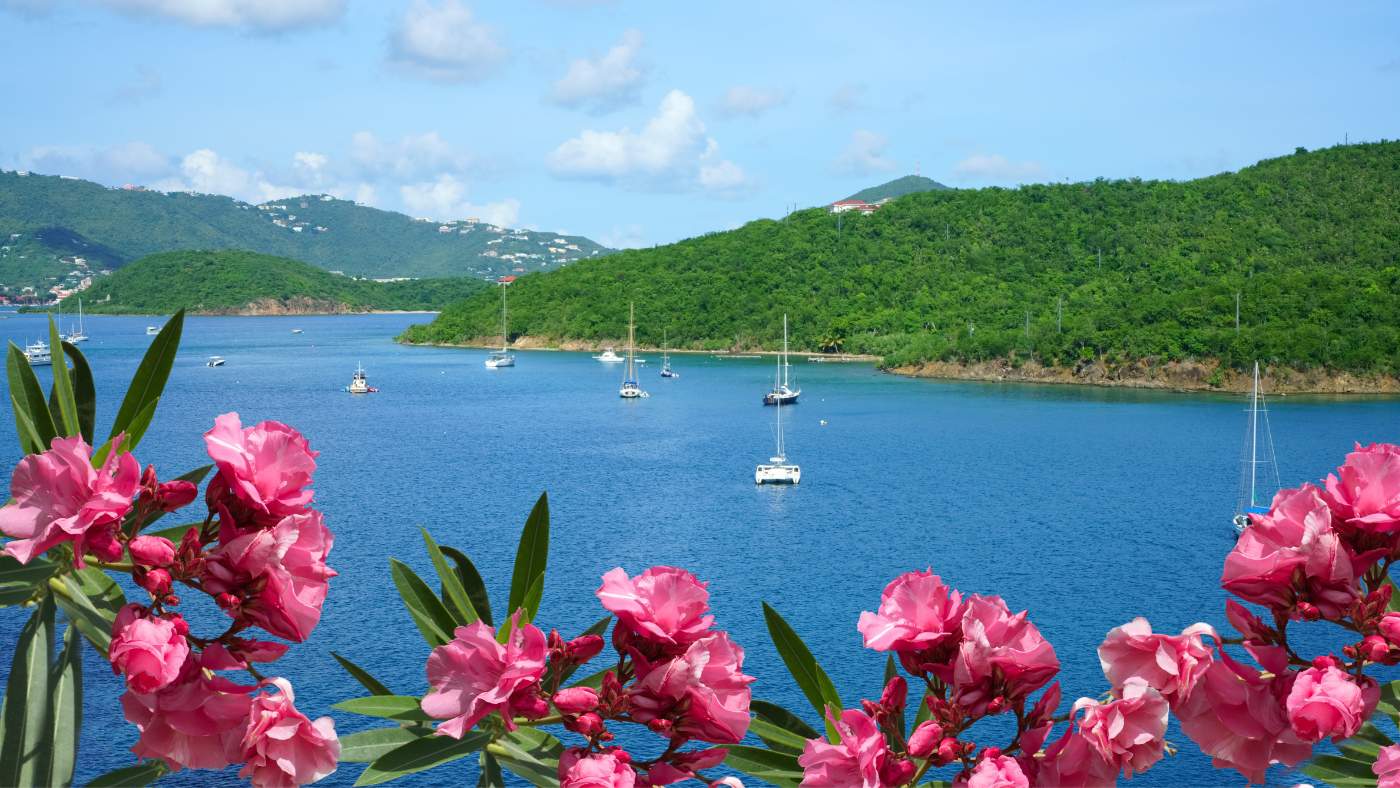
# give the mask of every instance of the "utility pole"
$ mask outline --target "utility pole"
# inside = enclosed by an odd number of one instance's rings
[[[1102,267],[1102,251],[1100,247],[1098,250],[1098,267],[1101,271]]]
[[[841,235],[841,211],[838,211],[837,216],[838,214],[838,240]]]
[[[945,223],[945,243],[950,241],[950,223]]]
[[[1058,299],[1057,308],[1057,333],[1062,333],[1062,297]]]
[[[1237,292],[1236,324],[1236,331],[1238,337],[1240,328],[1240,293]]]
[[[1027,309],[1026,313],[1026,336],[1029,337],[1029,312]]]

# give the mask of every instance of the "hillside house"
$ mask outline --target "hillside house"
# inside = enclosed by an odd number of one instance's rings
[[[453,231],[452,227],[447,225],[443,225],[439,227],[439,233],[449,233]]]
[[[474,228],[469,227],[459,230],[459,234],[467,234],[473,231]]]
[[[498,239],[493,239],[488,241],[487,243],[490,244],[494,244],[501,243],[503,239],[496,238]]]
[[[853,210],[859,211],[864,214],[868,214],[878,209],[878,205],[859,200],[842,200],[830,204],[829,209],[830,213],[835,214]]]
[[[463,220],[465,223],[472,224],[476,224],[480,221],[476,218],[468,218]]]
[[[298,232],[298,233],[303,231],[303,227],[299,226],[295,226],[291,228],[294,232]]]

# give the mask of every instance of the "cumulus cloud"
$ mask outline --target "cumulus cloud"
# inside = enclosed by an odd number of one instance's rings
[[[1033,180],[1042,177],[1045,171],[1043,166],[1037,162],[1031,161],[1013,162],[1000,155],[972,154],[958,162],[953,169],[953,178],[963,181],[979,180],[1008,182]]]
[[[457,0],[442,0],[437,6],[426,0],[413,0],[412,4],[400,19],[398,26],[388,37],[389,55],[385,62],[388,67],[414,77],[429,81],[447,83],[470,83],[479,82],[494,74],[509,57],[505,31],[477,19],[472,7]]]
[[[730,118],[742,116],[758,117],[770,109],[786,104],[788,97],[782,91],[757,89],[743,85],[733,85],[728,88],[715,108],[715,113],[722,118]]]
[[[845,114],[869,108],[860,99],[867,89],[867,84],[846,84],[837,88],[830,101],[830,107],[835,114]]]
[[[893,170],[899,166],[898,162],[881,157],[891,140],[887,135],[867,130],[856,130],[852,135],[850,144],[831,164],[832,173],[843,175],[862,175],[874,172],[885,172]]]
[[[426,214],[426,218],[438,220],[477,218],[485,222],[502,227],[517,227],[521,204],[519,200],[508,198],[502,201],[477,206],[466,200],[467,186],[451,175],[444,174],[434,181],[401,186],[400,191],[404,204],[417,214]]]
[[[171,178],[156,182],[153,187],[163,191],[189,190],[202,193],[227,195],[251,203],[258,203],[302,194],[303,190],[294,186],[278,185],[269,182],[260,171],[240,168],[210,149],[200,149],[184,157],[180,165],[181,177]]]
[[[344,0],[89,0],[94,3],[126,17],[172,21],[190,27],[248,28],[262,33],[274,33],[329,26],[338,23],[344,12]]]
[[[645,78],[645,66],[634,62],[644,42],[642,30],[630,29],[623,32],[621,40],[602,57],[595,55],[573,60],[566,75],[554,83],[546,101],[555,105],[572,108],[584,108],[592,114],[602,114],[626,105],[638,103],[640,88]]]
[[[616,249],[641,248],[647,245],[645,241],[644,229],[641,225],[634,224],[626,226],[614,226],[609,234],[603,236],[597,240],[603,246]]]
[[[399,180],[421,180],[445,173],[460,175],[472,169],[491,169],[494,165],[481,159],[471,152],[455,148],[434,132],[417,135],[407,135],[396,141],[383,141],[370,132],[358,132],[352,135],[347,159],[357,170],[358,177],[370,179],[389,177]]]
[[[23,169],[50,174],[68,175],[103,182],[152,179],[169,176],[178,171],[174,160],[147,143],[139,141],[133,141],[121,145],[105,148],[90,146],[54,146],[36,147],[23,157]]]
[[[706,135],[706,128],[696,114],[694,99],[679,90],[672,90],[662,101],[658,112],[639,133],[625,126],[618,132],[586,130],[561,145],[545,158],[546,167],[555,177],[607,182],[632,191],[697,191],[723,197],[735,197],[750,190],[754,184],[742,167],[721,157],[717,141]]]
[[[114,91],[110,100],[114,103],[136,103],[161,91],[163,84],[160,74],[153,69],[142,64],[137,64],[135,68],[138,74],[138,80],[132,84],[119,86]]]

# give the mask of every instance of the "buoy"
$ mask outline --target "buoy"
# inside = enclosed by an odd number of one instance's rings
[[[824,420],[821,420],[821,425],[825,425],[828,423]]]

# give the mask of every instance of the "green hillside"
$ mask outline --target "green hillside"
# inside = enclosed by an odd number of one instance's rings
[[[429,279],[382,283],[333,274],[302,262],[286,258],[234,250],[168,252],[151,255],[128,264],[81,293],[84,311],[90,314],[170,314],[183,307],[198,312],[238,311],[258,301],[263,309],[292,306],[305,311],[436,310],[491,287],[485,281],[467,277]],[[77,298],[68,298],[61,303],[62,312],[77,312]]]
[[[1215,357],[1237,367],[1255,359],[1298,367],[1324,365],[1351,370],[1400,371],[1400,141],[1296,152],[1227,174],[1185,182],[1121,180],[911,194],[867,216],[844,214],[839,239],[837,218],[817,208],[653,249],[628,251],[545,274],[526,275],[511,287],[511,330],[521,334],[588,339],[624,337],[628,301],[636,301],[642,342],[659,345],[664,328],[673,345],[775,347],[787,312],[796,348],[875,352],[895,364],[923,359],[1028,358],[1064,364],[1103,353],[1115,357]],[[490,336],[499,324],[499,297],[485,292],[445,310],[431,325],[414,326],[401,337],[410,343]],[[1057,299],[1063,299],[1063,329],[1057,329]],[[1236,292],[1241,294],[1239,334],[1235,327]]]
[[[882,199],[896,199],[908,194],[930,191],[947,191],[951,188],[930,179],[919,176],[906,176],[878,186],[865,189],[846,199],[853,200],[860,200],[872,203]]]
[[[82,250],[44,241],[35,235],[43,230],[60,231],[111,253],[103,265],[113,267],[153,253],[186,249],[240,249],[302,260],[324,269],[373,278],[471,276],[487,278],[552,268],[611,251],[585,238],[456,222],[448,226],[321,195],[296,196],[254,207],[225,196],[116,189],[77,179],[0,171],[0,242],[13,248],[0,251],[0,285],[35,285],[34,276],[56,277],[73,270],[73,260]],[[46,257],[55,264],[38,274],[30,270],[32,261]],[[19,250],[27,244],[33,255]],[[46,287],[59,282],[42,279]]]

